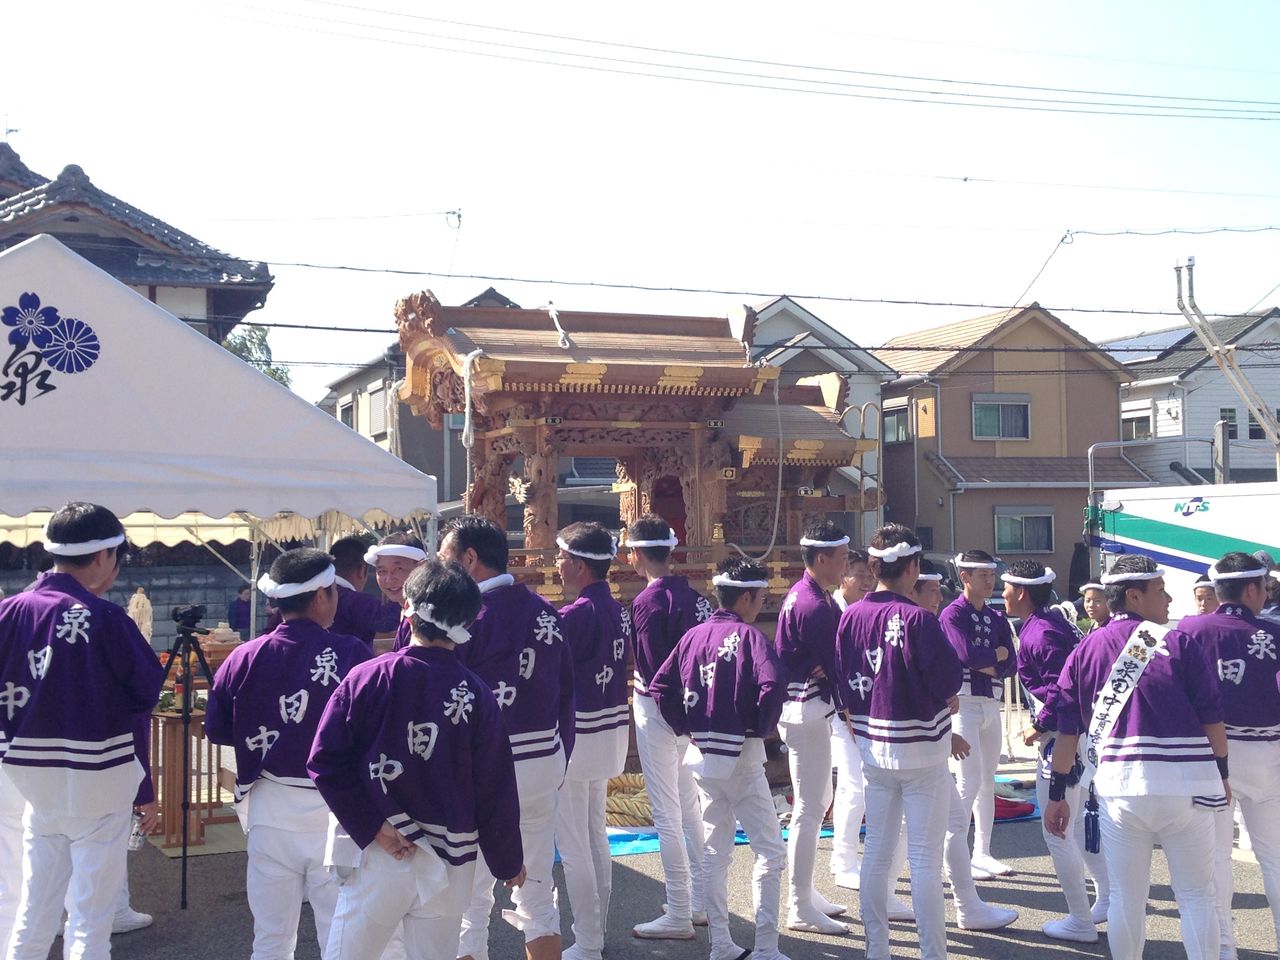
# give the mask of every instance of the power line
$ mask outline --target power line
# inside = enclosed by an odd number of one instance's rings
[[[1071,236],[1090,236],[1101,237],[1130,236],[1151,237],[1178,234],[1195,235],[1207,235],[1223,233],[1248,234],[1280,231],[1280,226],[1270,225],[1245,227],[1232,227],[1228,226],[1208,228],[1191,228],[1177,227],[1143,231],[1130,229],[1110,231],[1077,230],[1069,231]]]

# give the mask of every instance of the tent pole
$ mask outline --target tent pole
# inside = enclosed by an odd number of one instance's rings
[[[247,583],[251,585],[254,581],[246,576],[239,570],[237,566],[223,556],[208,542],[203,539],[195,529],[191,527],[186,527],[187,531],[210,553],[223,564],[230,569],[239,577]]]
[[[430,556],[434,557],[438,549],[438,535],[439,523],[436,515],[432,514],[428,519],[427,528],[427,550]]]
[[[255,585],[259,577],[260,555],[260,548],[257,535],[250,542],[250,585]],[[249,638],[252,639],[256,635],[257,627],[258,590],[255,588],[251,590],[250,603],[250,617]]]

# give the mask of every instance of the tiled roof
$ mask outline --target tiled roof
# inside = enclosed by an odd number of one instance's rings
[[[960,354],[958,347],[972,346],[990,335],[1006,322],[1021,316],[1026,310],[1039,306],[1033,304],[1023,309],[1003,311],[907,334],[891,339],[882,346],[872,349],[871,353],[888,366],[904,375],[933,373],[955,360]]]
[[[1185,324],[1160,330],[1140,333],[1101,343],[1101,348],[1109,352],[1130,371],[1135,381],[1153,380],[1186,375],[1210,360],[1209,355],[1193,330]],[[1263,312],[1210,320],[1210,325],[1220,340],[1228,344],[1234,343],[1265,321],[1280,316],[1280,307]]]
[[[1082,457],[946,457],[944,461],[930,451],[925,457],[945,479],[966,484],[997,483],[1034,483],[1059,482],[1064,484],[1082,484],[1088,482],[1088,458]],[[1118,457],[1096,457],[1094,463],[1094,478],[1096,483],[1149,483],[1150,479],[1129,462]]]
[[[827,442],[852,443],[852,438],[841,429],[839,413],[824,406],[781,403],[778,408],[782,421],[782,435],[785,444],[800,438]],[[778,435],[778,417],[771,397],[739,399],[732,408],[724,414],[725,428],[729,433],[756,436],[777,440]]]
[[[6,142],[0,142],[0,196],[5,196],[46,183],[47,178],[29,169],[21,160],[17,152]]]
[[[124,282],[170,282],[180,285],[270,285],[273,279],[266,264],[234,258],[95,187],[79,166],[68,165],[55,180],[39,184],[0,201],[0,233],[8,241],[30,224],[39,233],[40,214],[53,208],[89,209],[150,239],[167,249],[160,251],[147,249],[126,240],[58,232],[59,239]]]

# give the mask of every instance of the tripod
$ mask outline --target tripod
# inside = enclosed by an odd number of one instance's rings
[[[182,765],[182,831],[181,864],[180,908],[186,910],[188,905],[188,861],[191,787],[190,730],[193,694],[192,678],[186,674],[190,654],[194,653],[199,670],[207,681],[212,685],[212,674],[195,631],[196,619],[189,622],[185,620],[178,621],[178,633],[170,650],[164,678],[165,683],[176,663],[181,663],[184,680],[180,708],[183,734]]]

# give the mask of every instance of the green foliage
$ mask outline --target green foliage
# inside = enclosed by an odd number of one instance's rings
[[[240,325],[222,342],[222,346],[232,353],[273,379],[286,386],[291,386],[291,377],[289,371],[285,368],[272,363],[272,353],[268,340],[267,328],[247,323]]]

